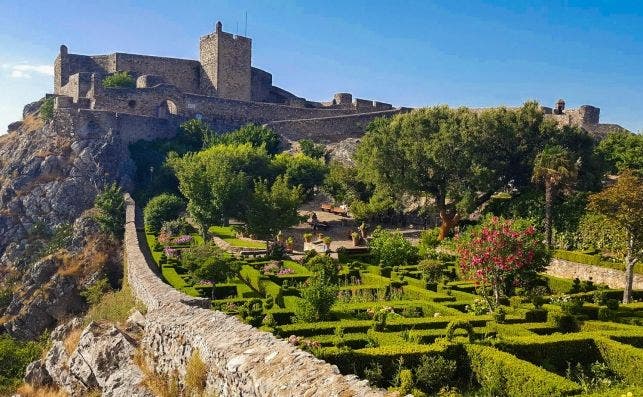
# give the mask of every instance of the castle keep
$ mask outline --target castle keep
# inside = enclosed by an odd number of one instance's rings
[[[403,110],[393,108],[390,104],[357,98],[348,93],[338,93],[329,102],[317,102],[306,100],[272,84],[272,74],[251,66],[252,39],[222,31],[222,24],[218,22],[213,33],[200,37],[200,61],[120,53],[92,56],[71,54],[63,44],[54,65],[55,75],[54,79],[55,105],[57,109],[89,110],[173,120],[196,118],[206,121],[218,131],[234,129],[248,123],[270,124],[276,131],[294,139],[302,135],[330,142],[346,135],[361,134],[365,126],[376,117],[393,115]],[[136,81],[136,88],[104,88],[102,82],[103,78],[120,71],[127,71]]]
[[[89,129],[98,127],[118,132],[125,141],[169,137],[175,133],[177,124],[186,119],[193,118],[201,119],[220,132],[237,128],[248,123],[266,124],[289,140],[307,138],[327,143],[362,135],[367,124],[377,117],[387,117],[410,109],[396,108],[387,103],[356,98],[348,93],[338,93],[328,102],[316,102],[305,99],[274,85],[271,73],[251,66],[252,42],[250,38],[224,32],[221,23],[217,22],[214,32],[201,37],[199,45],[199,61],[193,60],[120,53],[92,56],[73,54],[62,44],[54,66],[55,73],[54,82],[55,108],[67,112],[79,127]],[[577,109],[565,110],[563,101],[559,101],[554,109],[543,107],[543,112],[562,125],[578,125],[599,136],[615,126],[599,124],[600,109],[586,105]],[[101,80],[119,71],[127,71],[136,81],[135,88],[104,88]]]

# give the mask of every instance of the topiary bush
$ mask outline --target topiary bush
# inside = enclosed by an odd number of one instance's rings
[[[451,341],[455,335],[455,331],[458,329],[462,329],[466,331],[470,342],[474,341],[475,336],[472,324],[467,320],[455,320],[450,322],[447,326],[446,331],[446,336],[447,340]]]
[[[108,88],[136,88],[136,83],[133,77],[126,71],[121,71],[113,74],[104,78],[102,82],[103,87]]]
[[[185,204],[182,199],[175,195],[163,193],[151,199],[144,208],[144,221],[146,229],[149,233],[158,233],[160,230],[164,222],[178,218],[181,213],[185,208]]]

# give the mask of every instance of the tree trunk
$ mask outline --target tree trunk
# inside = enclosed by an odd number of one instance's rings
[[[449,214],[445,208],[440,209],[439,215],[441,220],[440,230],[438,240],[442,241],[446,236],[451,229],[459,223],[460,216],[457,212],[453,214]]]
[[[545,181],[545,218],[546,240],[547,245],[550,249],[552,245],[552,217],[553,195],[553,187],[551,182]]]
[[[625,284],[623,298],[623,303],[630,303],[632,298],[632,293],[634,273],[634,266],[637,260],[634,255],[634,233],[628,233],[628,239],[625,269]]]

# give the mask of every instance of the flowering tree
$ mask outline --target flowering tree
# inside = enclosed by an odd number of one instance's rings
[[[520,285],[534,279],[537,273],[544,270],[550,258],[549,252],[542,239],[535,231],[534,226],[522,221],[517,221],[494,217],[490,217],[485,220],[482,225],[457,238],[457,249],[459,256],[459,265],[464,274],[476,281],[491,307],[498,307],[501,290],[509,284]]]

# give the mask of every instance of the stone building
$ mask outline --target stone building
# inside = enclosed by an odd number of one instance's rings
[[[266,124],[288,139],[295,140],[305,138],[327,143],[360,136],[367,124],[377,117],[387,117],[410,109],[394,108],[391,104],[352,97],[351,93],[338,93],[328,102],[310,101],[274,85],[271,73],[252,66],[252,42],[250,38],[224,32],[221,23],[217,22],[214,32],[201,37],[199,45],[199,60],[193,60],[120,53],[90,56],[69,53],[66,46],[62,45],[54,65],[54,84],[55,108],[77,113],[69,115],[82,123],[90,117],[95,124],[100,120],[108,126],[120,125],[119,133],[132,139],[142,136],[171,136],[176,129],[175,125],[182,120],[193,118],[201,119],[220,132],[237,128],[248,123]],[[560,100],[554,109],[543,107],[543,112],[561,124],[579,125],[599,135],[615,126],[599,124],[599,109],[585,104],[578,109],[566,110],[564,101]],[[101,82],[108,76],[121,71],[127,71],[137,82],[134,88],[105,88]],[[125,116],[137,126],[135,131],[122,121]],[[169,121],[165,123],[147,121],[147,117]],[[167,124],[168,131],[159,130],[159,124]],[[156,130],[142,128],[145,124],[153,125]]]
[[[56,109],[98,111],[174,120],[192,118],[197,118],[209,123],[218,131],[234,129],[248,123],[268,124],[278,122],[273,128],[292,139],[307,137],[331,143],[342,137],[362,133],[365,126],[376,117],[393,115],[403,110],[386,103],[355,98],[350,93],[338,93],[328,102],[309,101],[272,84],[272,74],[251,65],[252,39],[224,32],[221,23],[217,22],[214,32],[200,38],[200,60],[193,60],[120,53],[94,56],[71,54],[63,44],[54,64],[54,91]],[[104,88],[102,82],[105,77],[120,71],[127,71],[136,81],[135,88]],[[101,115],[102,120],[109,116]]]

